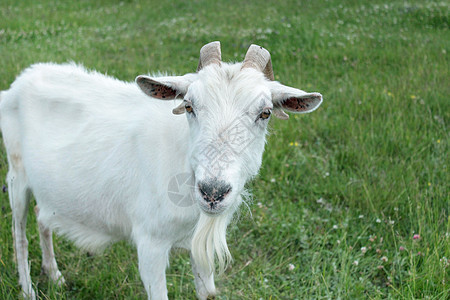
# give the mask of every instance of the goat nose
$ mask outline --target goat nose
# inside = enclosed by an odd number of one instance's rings
[[[202,197],[205,201],[212,205],[216,203],[220,202],[230,193],[231,189],[231,185],[224,181],[220,181],[216,179],[205,181],[199,181],[198,186],[199,190]]]

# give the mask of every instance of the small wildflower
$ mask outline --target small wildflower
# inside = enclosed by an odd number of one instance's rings
[[[385,256],[381,257],[381,259],[383,262],[387,262],[388,260],[389,259]]]
[[[395,221],[394,220],[390,220],[389,223],[390,225],[394,225],[395,223]]]
[[[381,254],[382,251],[381,250],[377,248],[376,251],[377,254]]]
[[[378,217],[376,220],[376,223],[381,223],[381,221]]]
[[[399,210],[398,207],[394,207],[394,211],[398,211]]]
[[[270,182],[272,183],[276,182],[276,179],[275,178],[271,178]]]
[[[339,240],[336,241],[339,246],[341,242],[340,240]]]
[[[440,260],[440,261],[444,268],[447,268],[450,264],[450,260],[445,257],[442,257]]]
[[[288,264],[288,269],[289,271],[293,271],[295,269],[295,265],[291,264]]]
[[[417,254],[417,255],[422,256],[422,252],[420,250]]]
[[[358,266],[359,263],[358,260],[355,260],[352,264],[356,266]]]
[[[418,234],[414,234],[413,237],[414,240],[416,240],[420,239],[420,235]]]
[[[437,141],[438,144],[441,142],[439,138]]]
[[[295,143],[291,142],[290,141],[289,146],[293,146],[294,144]]]
[[[365,218],[363,217],[365,216],[361,214],[360,216],[359,214],[359,219]]]
[[[380,265],[376,267],[378,268],[376,269],[380,270],[384,268],[382,265]]]
[[[431,186],[431,182],[428,182],[428,186]]]
[[[376,236],[372,237],[372,235],[369,239],[370,242],[374,242],[376,240]]]
[[[349,246],[349,250],[353,250],[353,247],[351,246]]]
[[[387,95],[391,97],[394,95],[390,92],[387,92]]]
[[[405,247],[401,246],[399,247],[399,251],[405,251]]]
[[[258,202],[257,204],[259,208],[262,208],[263,206],[261,202]]]
[[[330,175],[329,172],[326,172],[325,175],[325,177],[328,177]]]
[[[410,95],[411,100],[412,99],[416,99],[417,97],[414,95]]]
[[[361,251],[363,254],[367,252],[367,248],[365,247],[361,247]]]
[[[338,229],[338,225],[333,225],[332,229],[333,228],[334,229]]]

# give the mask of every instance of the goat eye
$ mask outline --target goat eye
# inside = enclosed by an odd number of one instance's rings
[[[187,104],[186,104],[185,108],[188,113],[192,113],[193,111],[193,109],[191,105]]]
[[[267,119],[269,118],[271,114],[270,110],[263,110],[265,111],[261,112],[260,117],[262,119]]]

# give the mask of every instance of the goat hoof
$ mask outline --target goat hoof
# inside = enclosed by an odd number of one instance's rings
[[[22,291],[23,298],[27,300],[36,300],[36,294],[34,290],[30,288],[28,292]]]

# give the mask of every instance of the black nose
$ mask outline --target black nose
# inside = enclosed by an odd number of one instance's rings
[[[198,186],[200,193],[205,201],[212,207],[219,202],[223,201],[223,200],[230,192],[232,188],[229,184],[224,181],[220,181],[216,179],[211,179],[213,180],[201,181],[198,184]]]

